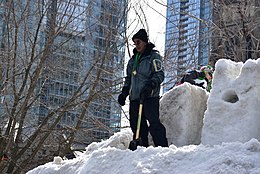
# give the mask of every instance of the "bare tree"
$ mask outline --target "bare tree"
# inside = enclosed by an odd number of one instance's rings
[[[113,118],[108,116],[118,114],[119,106],[111,102],[120,87],[123,66],[126,15],[127,10],[125,1],[121,3],[114,1],[102,1],[100,5],[93,1],[86,2],[81,0],[73,1],[65,1],[59,0],[51,1],[38,0],[34,1],[12,1],[0,2],[3,10],[1,21],[4,25],[1,35],[1,60],[0,73],[1,86],[0,90],[1,96],[0,114],[1,119],[0,156],[7,155],[8,159],[0,161],[0,170],[9,173],[23,173],[29,169],[45,162],[52,160],[53,155],[64,155],[71,146],[77,142],[81,144],[87,144],[95,140],[99,140],[100,135],[95,137],[94,133],[105,134],[108,138],[113,132],[118,130],[120,125],[115,125],[118,121],[118,117]]]
[[[208,58],[210,54],[211,45],[211,41],[212,21],[211,22],[212,15],[205,12],[210,11],[210,1],[203,1],[203,3],[194,2],[186,1],[176,2],[178,1],[173,1],[167,5],[167,14],[166,18],[167,22],[166,27],[167,37],[166,35],[165,52],[164,59],[166,75],[165,86],[165,91],[169,90],[170,88],[174,86],[183,75],[188,71],[199,68],[201,66],[209,63]],[[159,4],[164,5],[163,2]]]
[[[164,85],[171,84],[172,87],[177,80],[187,71],[205,64],[211,64],[213,67],[218,59],[230,59],[236,61],[240,61],[244,62],[249,59],[257,59],[259,56],[259,46],[260,32],[259,23],[260,19],[259,10],[259,1],[253,0],[209,0],[199,4],[199,5],[203,6],[199,9],[208,8],[209,12],[210,12],[208,16],[202,15],[197,17],[193,12],[197,10],[192,10],[193,4],[188,1],[181,1],[181,4],[177,3],[167,4],[168,14],[166,18],[168,24],[166,29],[168,33],[172,33],[170,37],[166,38],[166,47],[164,60],[167,78]],[[190,37],[191,33],[187,31],[187,26],[190,25],[191,20],[192,18],[196,28],[193,28],[192,33],[194,37]],[[166,5],[158,1],[157,1],[160,5]]]
[[[212,52],[211,61],[214,64],[217,60],[221,58],[230,59],[234,61],[240,61],[244,62],[249,59],[255,59],[259,57],[259,48],[260,30],[259,26],[260,18],[260,6],[259,1],[251,0],[230,0],[226,1],[220,0],[213,0],[213,20],[214,24],[213,31],[213,36],[212,40],[214,40],[212,48]]]

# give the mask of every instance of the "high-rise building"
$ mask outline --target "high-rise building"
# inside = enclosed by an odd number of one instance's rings
[[[119,130],[121,119],[121,111],[119,107],[115,102],[113,94],[118,88],[117,79],[123,75],[124,69],[124,44],[126,24],[126,18],[125,14],[126,0],[78,0],[74,1],[60,0],[62,1],[54,0],[43,3],[24,1],[17,1],[17,10],[21,11],[20,16],[16,17],[23,22],[15,24],[24,25],[24,30],[19,30],[17,34],[21,41],[16,43],[18,48],[17,53],[20,58],[19,63],[24,63],[25,66],[29,66],[26,62],[33,53],[29,54],[32,49],[28,49],[30,44],[36,40],[35,49],[39,56],[44,56],[45,51],[48,53],[43,64],[39,66],[38,62],[44,60],[37,57],[32,57],[34,60],[28,80],[32,80],[35,75],[37,68],[41,69],[34,93],[35,99],[29,109],[25,116],[26,126],[36,126],[41,124],[51,115],[56,118],[60,116],[60,120],[54,129],[66,130],[64,129],[77,129],[80,135],[74,140],[86,144],[108,138],[110,135]],[[7,2],[2,2],[0,8],[1,12],[0,17],[0,30],[1,48],[2,53],[7,52],[7,46],[5,42],[11,36],[7,34],[8,24],[6,18],[5,7],[9,5]],[[9,92],[7,88],[3,94],[1,105],[1,118],[8,117],[4,100],[11,99],[14,95],[8,98]],[[17,91],[24,82],[18,80]],[[81,96],[76,99],[72,98],[75,93]],[[31,88],[29,82],[24,87]],[[50,124],[55,119],[49,119]],[[81,124],[77,125],[79,119]],[[64,135],[68,136],[64,130]],[[25,14],[29,14],[26,16],[21,16]],[[3,53],[1,59],[3,60]]]
[[[211,7],[210,0],[167,0],[167,15],[165,43],[165,70],[166,74],[164,88],[164,92],[168,91],[172,87],[173,87],[179,78],[187,71],[208,63],[210,53],[211,43],[211,34],[210,30],[211,26]]]
[[[45,107],[39,106],[39,118],[45,118],[44,114],[48,114],[48,108],[45,113],[43,109],[56,105],[63,105],[70,97],[80,87],[81,77],[84,77],[93,68],[92,75],[85,83],[90,83],[89,88],[93,82],[90,79],[99,80],[93,92],[101,91],[96,94],[100,97],[95,97],[89,105],[82,122],[79,139],[84,139],[81,137],[86,137],[85,143],[89,143],[93,141],[99,141],[107,138],[112,134],[120,129],[121,111],[113,99],[113,94],[117,86],[112,83],[123,74],[123,66],[124,44],[123,46],[124,38],[119,35],[123,35],[125,28],[125,21],[119,13],[123,14],[123,10],[125,5],[125,1],[114,1],[101,0],[97,1],[84,1],[73,6],[74,12],[72,15],[76,18],[70,26],[60,33],[58,37],[54,40],[54,45],[59,45],[64,42],[62,46],[56,48],[50,61],[55,67],[49,71],[51,79],[47,83],[46,87],[49,94],[43,94],[44,100],[42,103],[49,106]],[[82,113],[82,109],[74,109],[76,110],[66,112],[59,124],[60,128],[71,126],[73,127],[80,117]],[[87,89],[83,97],[87,98],[90,94],[91,89]],[[83,12],[87,7],[90,11],[94,14],[88,15]],[[101,66],[104,72],[99,71]],[[45,102],[46,97],[50,98]],[[104,73],[105,71],[110,73]]]

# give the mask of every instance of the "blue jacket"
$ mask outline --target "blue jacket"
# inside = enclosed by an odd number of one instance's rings
[[[124,86],[131,90],[129,90],[129,97],[130,101],[136,100],[140,100],[141,91],[145,84],[149,82],[149,81],[152,82],[153,86],[153,90],[150,96],[151,97],[158,97],[160,92],[160,85],[163,81],[164,79],[164,71],[161,57],[158,51],[152,49],[155,47],[153,43],[148,43],[146,49],[142,55],[141,55],[137,66],[135,65],[135,61],[137,53],[137,49],[134,49],[134,54],[130,60],[129,61],[127,67],[127,75],[125,79]]]

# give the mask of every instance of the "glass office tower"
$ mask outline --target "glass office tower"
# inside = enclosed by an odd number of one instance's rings
[[[211,35],[210,31],[211,25],[211,7],[210,0],[167,0],[167,15],[165,43],[165,70],[166,74],[164,88],[164,92],[168,91],[181,77],[186,71],[199,67],[199,66],[207,64],[209,59],[209,53],[211,45]]]
[[[44,53],[43,49],[48,43],[49,33],[54,32],[55,36],[52,41],[49,51],[49,55],[44,62],[41,73],[41,78],[37,78],[37,86],[34,96],[38,95],[36,101],[29,101],[33,102],[25,118],[27,127],[36,127],[44,122],[50,112],[54,112],[53,117],[57,117],[61,114],[63,115],[60,120],[55,129],[74,129],[83,112],[85,115],[78,129],[82,136],[77,137],[86,144],[108,138],[112,134],[120,129],[121,117],[121,109],[114,99],[115,91],[119,88],[115,81],[123,76],[124,68],[124,44],[126,24],[126,18],[125,14],[126,0],[111,1],[105,0],[77,0],[73,1],[61,0],[53,0],[51,1],[19,1],[15,1],[17,13],[17,19],[25,17],[22,12],[27,15],[28,19],[22,21],[19,27],[22,29],[17,32],[17,38],[26,38],[24,42],[18,42],[17,47],[20,48],[17,52],[20,58],[18,62],[26,64],[29,56],[30,45],[35,39],[37,42],[35,49],[41,57]],[[4,53],[7,53],[7,41],[9,36],[6,31],[10,23],[6,23],[6,12],[8,1],[0,3],[0,16],[1,60],[4,60]],[[9,116],[6,111],[5,103],[12,101],[7,88],[1,95],[0,109],[1,113],[0,118],[8,118]],[[75,106],[65,111],[58,110],[65,105],[78,90],[83,91],[83,95],[76,100],[74,100]],[[89,105],[84,105],[89,95],[95,93],[99,93],[94,96]],[[42,60],[35,57],[35,66],[33,63],[31,69],[36,70],[38,62]],[[95,87],[95,91],[91,90],[92,85],[98,78],[99,82]],[[37,25],[40,20],[44,24],[39,29]],[[90,71],[91,73],[87,79],[83,79]],[[32,38],[37,34],[37,38]],[[81,88],[82,84],[86,87]],[[99,71],[102,66],[102,72]],[[83,110],[87,107],[87,111]],[[81,83],[85,80],[84,84]]]

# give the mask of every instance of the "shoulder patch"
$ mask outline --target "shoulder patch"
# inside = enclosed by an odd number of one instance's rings
[[[153,65],[156,72],[161,71],[163,67],[162,68],[163,64],[162,66],[162,61],[158,59],[154,59],[153,61]]]

